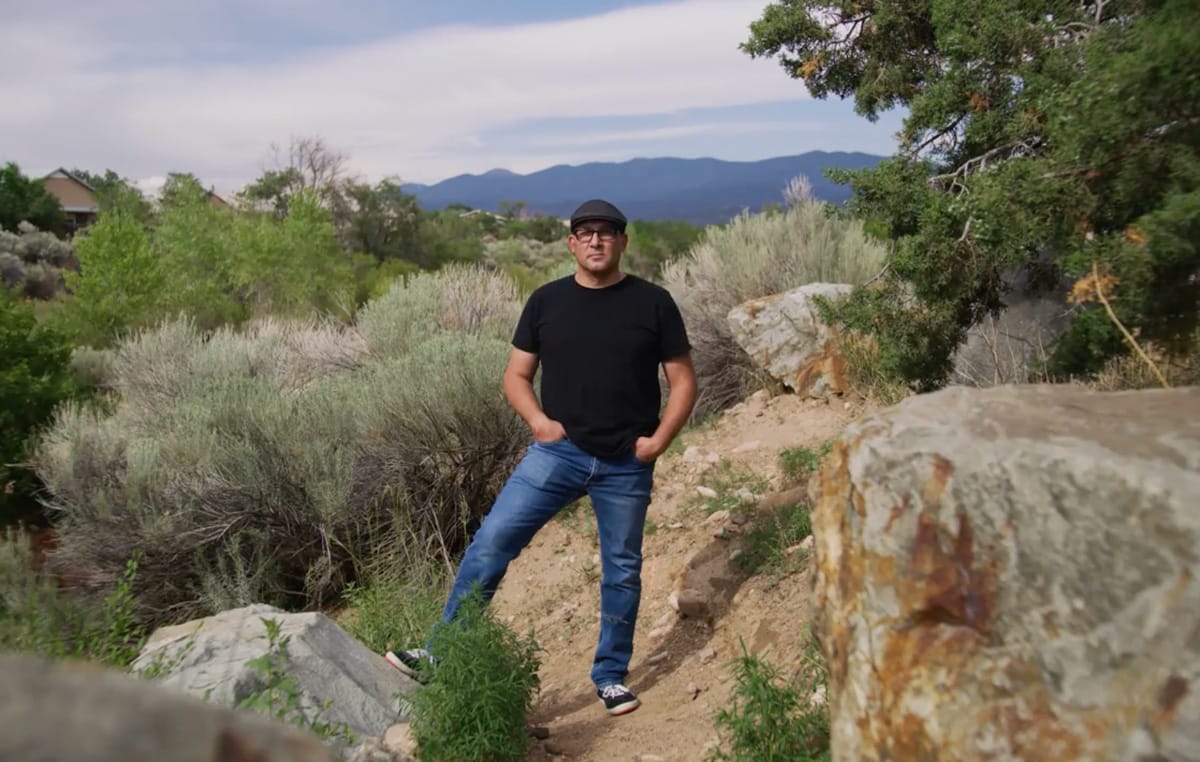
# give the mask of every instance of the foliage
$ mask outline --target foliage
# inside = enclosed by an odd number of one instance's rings
[[[275,619],[262,618],[268,641],[268,648],[262,655],[248,661],[247,665],[259,681],[254,689],[238,702],[236,709],[251,711],[311,733],[322,739],[332,739],[344,745],[351,745],[355,740],[354,733],[343,723],[324,722],[319,718],[332,704],[332,700],[315,709],[305,706],[312,703],[302,692],[293,677],[286,672],[289,659],[288,646],[291,635],[283,635],[279,624]]]
[[[716,466],[705,472],[704,484],[716,493],[715,497],[708,498],[696,496],[694,503],[700,505],[707,516],[720,510],[733,511],[747,504],[746,494],[762,495],[768,487],[766,480],[761,476],[735,468],[728,460],[721,460]]]
[[[59,522],[58,561],[108,580],[134,547],[144,552],[135,594],[146,618],[157,622],[207,614],[231,606],[261,601],[286,608],[321,606],[339,600],[348,582],[367,580],[382,560],[431,554],[448,559],[461,549],[469,526],[491,502],[526,441],[527,431],[504,401],[497,384],[509,351],[505,342],[425,329],[430,337],[406,355],[374,360],[356,331],[327,324],[251,323],[243,333],[224,328],[205,335],[192,322],[176,321],[131,337],[115,352],[106,384],[122,391],[109,410],[61,409],[33,458]]]
[[[9,162],[0,171],[0,229],[16,231],[19,223],[25,221],[40,229],[57,235],[65,232],[66,220],[65,215],[56,198],[47,191],[39,181],[28,178],[22,174],[17,164]]]
[[[33,556],[30,539],[12,531],[0,537],[0,648],[34,653],[49,658],[77,657],[123,668],[134,662],[147,633],[138,618],[132,588],[138,569],[138,556],[132,556],[126,562],[111,591],[97,605],[75,591],[61,589],[57,582],[37,569]]]
[[[785,680],[774,666],[748,653],[744,643],[739,640],[743,654],[733,664],[735,683],[731,706],[717,712],[716,725],[724,744],[710,755],[709,760],[725,762],[813,762],[829,759],[830,719],[824,696],[827,684],[827,670],[813,642],[809,641],[806,648],[806,657],[800,671],[790,680]]]
[[[700,392],[694,415],[702,416],[732,405],[766,382],[766,377],[733,338],[727,319],[730,309],[743,302],[816,282],[861,284],[877,273],[883,264],[884,248],[864,233],[861,223],[830,214],[825,206],[811,197],[806,181],[794,181],[787,195],[789,206],[783,213],[742,215],[724,227],[709,227],[701,240],[686,256],[669,263],[663,270],[663,281],[679,305],[689,334]]]
[[[484,234],[483,224],[478,217],[465,217],[458,210],[448,209],[434,212],[426,212],[421,223],[419,245],[414,261],[424,269],[436,269],[444,265],[454,263],[473,263],[479,261],[483,253],[482,238]]]
[[[169,275],[165,263],[152,251],[144,227],[131,216],[119,212],[105,215],[74,240],[81,271],[64,273],[66,282],[74,297],[64,315],[64,320],[78,342],[98,347],[110,346],[130,330],[150,325],[161,316]]]
[[[452,332],[508,341],[521,309],[514,282],[501,273],[489,272],[482,267],[451,266],[434,273],[425,273],[396,282],[385,295],[364,307],[358,315],[357,327],[372,353],[381,358],[402,356],[420,343],[441,333]]]
[[[807,447],[786,448],[780,452],[778,458],[780,470],[786,483],[794,485],[806,483],[810,476],[817,471],[823,459],[828,455],[832,448],[832,443],[827,441],[814,450]]]
[[[373,574],[371,584],[362,587],[352,582],[346,589],[344,599],[350,610],[340,624],[349,634],[376,653],[407,648],[422,642],[440,617],[447,592],[446,572],[428,557],[421,558],[411,555],[393,559],[376,559],[372,566],[378,572]]]
[[[55,407],[80,391],[70,372],[71,347],[67,338],[51,326],[37,323],[31,310],[0,288],[0,376],[0,524],[6,524],[15,519],[19,504],[29,501],[37,484],[34,474],[23,466],[30,456],[31,439],[50,419]]]
[[[664,265],[684,255],[701,239],[704,229],[688,222],[672,220],[635,220],[627,226],[628,246],[623,259],[623,269],[649,280],[657,280]]]
[[[811,519],[811,507],[803,502],[789,504],[763,515],[757,515],[747,535],[743,553],[736,560],[739,568],[748,573],[758,573],[763,572],[781,577],[800,570],[808,558],[808,554],[799,552],[795,546],[812,534]]]
[[[954,351],[969,326],[1000,309],[1014,277],[1049,285],[1082,277],[1095,266],[1121,283],[1114,304],[1119,320],[1144,341],[1157,342],[1172,354],[1186,353],[1195,340],[1200,298],[1200,153],[1200,76],[1192,63],[1200,54],[1200,33],[1191,0],[1142,0],[1120,4],[1101,2],[895,0],[786,0],[768,5],[742,49],[754,56],[777,56],[790,76],[801,78],[815,96],[853,97],[859,112],[871,118],[896,105],[909,109],[897,155],[874,169],[842,175],[853,182],[858,212],[883,224],[895,245],[886,281],[877,290],[861,290],[832,315],[846,325],[876,337],[889,374],[923,390],[945,383]],[[1093,374],[1107,358],[1128,351],[1115,325],[1096,304],[1077,307],[1051,358],[1051,370],[1060,374]]]
[[[333,201],[333,213],[339,240],[347,251],[368,253],[380,262],[393,259],[418,260],[420,227],[422,213],[415,196],[404,192],[397,179],[385,178],[374,186],[358,183],[348,183]]]
[[[102,213],[116,211],[132,216],[144,224],[148,224],[152,221],[153,211],[151,204],[131,180],[122,177],[112,169],[107,169],[101,174],[75,168],[70,173],[92,187]]]
[[[430,670],[429,683],[412,697],[412,730],[419,747],[421,759],[427,762],[492,762],[525,759],[531,741],[527,721],[538,689],[539,647],[531,634],[525,638],[519,637],[492,616],[477,591],[472,597],[464,601],[452,624],[435,627],[429,646],[438,659]]]
[[[75,251],[71,244],[49,233],[38,231],[33,225],[19,222],[16,234],[0,230],[0,286],[18,290],[25,298],[46,300],[52,298],[60,291],[63,284],[62,269],[78,270],[79,264]]]

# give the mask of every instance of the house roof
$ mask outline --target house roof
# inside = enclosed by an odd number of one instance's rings
[[[42,178],[43,187],[56,198],[64,211],[79,213],[97,213],[100,209],[95,197],[95,189],[88,183],[65,169],[61,167]]]

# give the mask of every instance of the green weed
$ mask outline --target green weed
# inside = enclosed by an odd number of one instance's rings
[[[489,762],[525,760],[529,745],[528,716],[538,689],[539,647],[531,633],[523,639],[492,617],[477,591],[460,606],[454,623],[435,627],[429,644],[438,661],[429,669],[429,683],[411,697],[412,718],[411,725],[423,762]]]
[[[800,672],[786,680],[776,667],[749,654],[741,642],[742,655],[733,663],[735,684],[730,707],[719,712],[715,722],[723,744],[709,756],[710,762],[814,762],[830,759],[829,741],[830,723],[825,699],[813,700],[827,689],[827,670],[814,642],[810,640],[806,646],[805,659]]]

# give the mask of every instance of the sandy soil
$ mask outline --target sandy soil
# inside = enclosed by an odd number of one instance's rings
[[[680,574],[696,554],[730,554],[740,545],[738,534],[715,538],[696,487],[722,485],[722,474],[733,472],[757,476],[759,497],[784,488],[777,460],[782,449],[816,445],[835,438],[849,421],[867,412],[867,404],[855,400],[809,401],[788,394],[770,398],[761,392],[709,424],[688,432],[658,463],[644,551],[643,596],[628,686],[640,696],[643,706],[625,717],[608,717],[587,678],[598,631],[599,561],[593,520],[584,506],[549,523],[511,568],[495,600],[494,611],[522,634],[532,629],[542,647],[541,693],[533,715],[534,724],[548,728],[549,737],[535,744],[530,760],[702,760],[717,741],[714,715],[727,703],[733,684],[730,662],[740,654],[739,639],[747,649],[786,671],[796,669],[810,620],[811,581],[807,563],[783,577],[766,574],[732,579],[710,602],[717,611],[711,621],[681,618],[668,601]]]

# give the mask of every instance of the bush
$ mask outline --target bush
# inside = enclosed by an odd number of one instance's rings
[[[862,284],[881,269],[886,251],[864,233],[861,223],[844,220],[830,214],[824,205],[810,197],[807,183],[797,181],[789,192],[789,207],[782,213],[751,215],[745,213],[724,227],[710,227],[688,255],[664,266],[664,281],[679,305],[689,332],[700,392],[694,415],[700,416],[723,409],[740,400],[767,379],[734,340],[726,319],[734,305],[815,282]]]
[[[436,549],[448,558],[462,546],[469,523],[488,508],[528,436],[498,389],[508,347],[500,341],[449,334],[434,337],[408,355],[370,363],[357,333],[326,325],[261,322],[241,334],[226,328],[205,336],[188,321],[177,321],[135,336],[116,351],[108,377],[120,396],[110,411],[62,410],[36,453],[37,469],[49,489],[62,541],[51,562],[85,570],[102,586],[113,584],[123,563],[136,548],[143,553],[135,595],[152,621],[178,620],[252,602],[265,602],[289,608],[317,607],[338,601],[346,585],[378,569],[377,559]]]
[[[521,308],[514,282],[502,273],[490,272],[481,266],[447,266],[436,273],[422,274],[397,282],[387,294],[365,306],[359,313],[357,326],[370,351],[379,358],[397,357],[405,354],[418,344],[440,333],[454,332],[509,341]]]
[[[539,648],[531,635],[522,639],[492,617],[477,594],[461,605],[453,624],[435,627],[430,645],[438,660],[430,670],[430,680],[426,687],[412,696],[412,729],[420,751],[420,758],[426,762],[491,762],[524,760],[531,742],[527,721],[538,688]]]
[[[12,531],[0,535],[0,650],[17,650],[51,658],[79,657],[122,668],[132,663],[144,641],[145,631],[137,621],[131,590],[137,571],[137,558],[129,559],[111,593],[98,602],[93,602],[73,591],[60,589],[58,584],[37,570],[30,539]]]
[[[742,642],[742,655],[734,664],[735,684],[731,706],[718,712],[715,724],[723,739],[723,747],[714,751],[708,759],[726,762],[805,762],[829,759],[830,720],[826,703],[827,669],[811,640],[806,649],[806,658],[799,673],[790,680],[784,680],[776,667],[749,654]]]
[[[52,412],[57,405],[75,395],[78,390],[69,369],[71,350],[67,339],[54,329],[37,323],[31,309],[13,299],[4,289],[0,288],[0,419],[0,524],[6,524],[15,519],[20,504],[30,504],[37,485],[33,473],[21,465],[28,459],[30,438],[43,426],[50,423]]]

